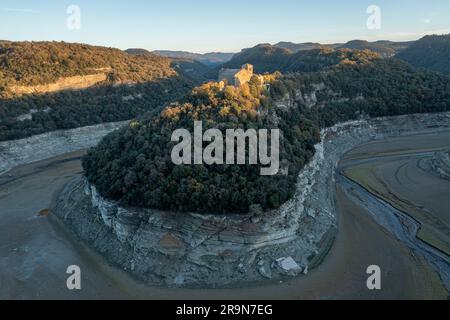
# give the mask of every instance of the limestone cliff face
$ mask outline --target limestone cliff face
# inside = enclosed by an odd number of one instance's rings
[[[353,97],[348,97],[342,96],[341,92],[336,92],[331,89],[322,82],[320,83],[314,83],[309,86],[312,87],[308,90],[304,89],[296,89],[289,93],[286,93],[285,96],[274,103],[274,106],[287,112],[287,111],[300,105],[304,106],[309,109],[314,108],[312,107],[323,108],[329,101],[334,103],[338,102],[359,101],[365,100],[364,96],[360,95]],[[319,100],[319,93],[323,97]]]
[[[96,74],[82,76],[75,76],[71,77],[61,78],[55,83],[32,86],[19,86],[15,85],[8,88],[14,95],[19,96],[29,94],[42,94],[56,92],[66,90],[79,90],[88,88],[93,86],[106,80],[107,78],[107,73],[100,73]]]
[[[53,218],[57,217],[80,238],[106,256],[110,261],[152,285],[219,287],[232,284],[258,281],[265,278],[274,279],[307,271],[311,263],[310,258],[317,255],[327,232],[334,226],[335,218],[328,210],[317,211],[310,208],[318,222],[315,226],[316,230],[311,230],[307,222],[311,218],[304,212],[303,198],[291,202],[278,211],[259,216],[222,215],[218,216],[164,212],[158,210],[123,208],[116,203],[102,198],[94,187],[83,178],[78,178],[66,186],[52,206]],[[274,264],[277,259],[285,260],[288,256],[296,265],[295,270],[284,270]],[[312,178],[309,171],[301,183],[308,184]],[[305,190],[310,190],[304,185]]]
[[[66,153],[89,148],[98,144],[103,137],[110,133],[127,125],[128,121],[109,123],[67,130],[56,131],[30,137],[24,139],[0,142],[0,175],[16,166],[30,163],[46,159]]]

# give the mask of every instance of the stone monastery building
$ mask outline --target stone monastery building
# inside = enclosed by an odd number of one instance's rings
[[[226,69],[222,68],[219,72],[219,76],[218,81],[222,81],[227,80],[227,81],[229,85],[240,86],[244,84],[249,82],[252,77],[254,73],[253,74],[254,69],[252,64],[246,64],[241,67],[241,69]]]

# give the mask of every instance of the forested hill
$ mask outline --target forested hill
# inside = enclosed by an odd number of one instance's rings
[[[32,86],[53,83],[62,78],[76,76],[82,76],[103,73],[107,73],[109,81],[113,83],[122,82],[137,82],[142,83],[177,76],[176,72],[170,66],[170,59],[151,54],[143,56],[132,56],[118,49],[78,44],[59,42],[18,42],[0,41],[0,86],[7,87],[15,85],[26,86]]]
[[[381,56],[386,58],[387,57],[393,57],[396,53],[400,52],[409,46],[412,42],[400,42],[382,41],[370,42],[363,40],[353,40],[337,47],[338,48],[342,49],[346,48],[349,49],[366,50],[370,50],[377,53]]]
[[[0,140],[6,140],[20,138],[49,131],[130,119],[141,113],[160,108],[166,103],[185,95],[198,83],[194,78],[188,77],[175,67],[172,60],[152,54],[142,55],[131,55],[118,49],[60,42],[20,42],[0,41]]]
[[[281,42],[274,45],[275,47],[284,48],[290,50],[295,53],[301,51],[316,49],[349,49],[366,50],[370,50],[375,52],[379,54],[383,57],[390,57],[411,45],[412,42],[407,42],[379,41],[371,42],[363,40],[353,40],[344,44],[340,43],[333,44],[307,43],[303,43]]]
[[[174,56],[169,58],[171,61],[171,67],[175,69],[179,73],[187,78],[189,78],[198,83],[202,83],[206,81],[217,77],[212,68],[208,65],[203,63],[196,59],[195,60],[195,55],[193,56],[186,54],[186,56],[181,55],[177,58],[175,53]],[[154,56],[155,54],[147,50],[137,48],[139,49],[129,49],[125,50],[128,54],[138,56]]]
[[[145,117],[132,122],[128,127],[107,137],[83,159],[83,165],[89,181],[95,185],[103,196],[119,201],[125,206],[155,208],[180,212],[221,213],[252,213],[278,208],[293,196],[299,172],[310,160],[314,153],[314,144],[319,141],[320,128],[331,126],[337,122],[358,119],[363,116],[387,116],[423,112],[434,112],[450,110],[450,77],[427,71],[414,71],[407,63],[394,59],[379,59],[367,60],[363,55],[360,60],[327,67],[318,72],[265,75],[267,86],[262,86],[255,76],[248,84],[238,88],[230,86],[223,88],[218,83],[210,83],[194,89],[186,98],[165,108],[158,117]],[[259,166],[239,165],[195,165],[175,166],[171,160],[171,151],[174,145],[170,135],[178,128],[192,129],[194,120],[203,120],[204,129],[217,128],[221,130],[241,128],[265,129],[278,128],[282,131],[280,143],[280,158],[281,168],[288,169],[288,175],[261,176]]]
[[[227,62],[233,57],[234,53],[213,52],[202,54],[195,53],[183,51],[158,50],[151,52],[160,56],[167,57],[177,59],[186,59],[196,61],[201,63],[211,68],[213,68],[217,66]]]
[[[256,72],[260,73],[267,72],[283,71],[287,60],[289,60],[294,53],[288,49],[274,46],[268,44],[261,44],[249,49],[245,49],[233,56],[233,58],[228,62],[221,66],[225,68],[240,68],[243,64],[248,63],[252,64],[254,67]]]
[[[414,43],[406,49],[400,52],[396,57],[405,61],[416,67],[428,69],[446,74],[450,74],[450,34],[446,35],[438,35],[426,36]]]
[[[295,53],[295,52],[308,50],[319,49],[331,48],[331,47],[317,43],[308,42],[304,43],[283,42],[279,42],[273,46],[276,47],[286,49],[291,51]]]
[[[263,44],[252,48],[243,50],[241,53],[235,55],[232,60],[222,66],[228,68],[237,68],[246,63],[253,64],[256,72],[261,73],[267,72],[271,73],[277,71],[284,73],[293,72],[315,72],[334,65],[353,63],[363,63],[366,61],[372,61],[381,57],[374,52],[367,50],[362,51],[358,50],[344,49],[335,50],[330,48],[325,48],[301,51],[294,53],[287,49],[281,48],[267,44]]]

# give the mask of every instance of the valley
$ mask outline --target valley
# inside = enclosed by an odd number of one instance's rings
[[[267,4],[249,10],[243,2],[228,11],[221,3],[213,18],[213,6],[150,4],[141,1],[139,7],[117,3],[100,12],[90,4],[69,6],[67,26],[59,24],[65,20],[50,11],[62,9],[51,4],[38,10],[0,8],[0,21],[12,25],[1,30],[0,50],[0,300],[175,300],[446,300],[450,299],[450,34],[441,26],[448,22],[439,15],[425,17],[419,9],[421,24],[410,30],[394,30],[385,6],[362,6],[358,20],[339,6],[336,17],[350,17],[342,26],[329,26],[322,6],[317,8],[315,31],[295,15],[269,10]],[[206,303],[195,306],[179,302],[179,314],[212,315],[217,310]],[[28,20],[15,24],[24,12],[35,25],[22,35]],[[251,312],[237,305],[226,310]],[[265,10],[270,23],[261,23]],[[288,5],[300,9],[297,1]]]

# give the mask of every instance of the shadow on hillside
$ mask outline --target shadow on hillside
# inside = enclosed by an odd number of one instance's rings
[[[69,90],[39,95],[29,95],[16,98],[0,99],[0,141],[19,139],[55,130],[68,129],[110,122],[129,120],[143,113],[151,111],[159,112],[165,104],[183,97],[197,84],[195,80],[180,75],[145,83],[105,84],[81,90]]]

